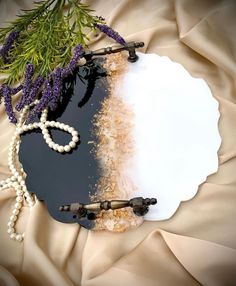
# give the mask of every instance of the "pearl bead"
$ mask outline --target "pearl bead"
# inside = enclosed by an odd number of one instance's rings
[[[17,179],[17,180],[20,184],[23,180],[22,176],[19,175]]]
[[[12,215],[18,215],[19,213],[19,209],[14,209],[12,213],[14,214]]]
[[[80,139],[76,136],[73,136],[72,139],[73,142],[78,142],[79,140]]]
[[[71,149],[72,148],[68,145],[64,146],[64,148],[65,152],[69,152]]]
[[[9,221],[7,225],[10,229],[11,228],[14,226],[14,222],[10,221]]]
[[[13,234],[15,232],[14,229],[15,228],[8,228],[7,232],[9,233],[7,234]]]
[[[18,182],[15,182],[12,184],[14,188],[20,187],[19,186]]]
[[[74,131],[70,134],[72,134],[72,136],[78,136],[78,132],[76,131]]]
[[[25,181],[23,179],[20,183],[21,187],[25,186]]]
[[[64,152],[64,147],[63,146],[59,146],[58,149],[58,150],[60,153]]]
[[[23,191],[21,190],[20,190],[16,192],[17,197],[18,196],[22,196],[23,195]]]
[[[28,126],[23,126],[22,129],[23,131],[27,131],[28,130]]]
[[[76,145],[77,144],[73,141],[69,143],[69,146],[72,148],[74,148]]]
[[[22,189],[23,192],[26,192],[27,190],[26,186],[23,186]]]
[[[17,220],[17,216],[15,215],[11,215],[10,217],[10,221],[16,221]]]
[[[14,187],[16,191],[16,192],[21,191],[22,191],[22,189],[20,185],[16,185],[18,186]]]
[[[19,174],[17,171],[13,171],[13,175],[18,178]]]
[[[55,151],[56,146],[56,143],[53,142],[52,146],[52,150],[53,148]]]
[[[29,202],[29,206],[31,209],[34,205],[34,203],[32,201],[30,204]]]
[[[22,202],[23,200],[22,196],[17,196],[16,199],[17,202]]]
[[[53,141],[49,138],[45,138],[47,139],[45,140],[48,145]]]
[[[15,204],[15,208],[20,209],[21,209],[22,205],[20,202],[18,202]]]
[[[13,234],[10,234],[10,238],[14,240],[16,238],[16,234],[15,233],[11,233]]]
[[[21,234],[17,234],[16,237],[17,242],[18,241],[22,241],[22,239],[23,239]]]
[[[8,162],[9,168],[11,171],[12,173],[14,170],[14,168],[13,163],[10,162],[9,164]]]

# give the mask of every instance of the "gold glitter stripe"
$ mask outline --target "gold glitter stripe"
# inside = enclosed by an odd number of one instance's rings
[[[117,90],[128,67],[127,58],[120,53],[106,56],[105,67],[108,73],[107,82],[108,80],[108,97],[103,101],[101,109],[94,119],[94,130],[99,142],[95,147],[95,155],[99,162],[102,172],[101,178],[96,186],[97,190],[96,194],[91,197],[92,201],[100,200],[123,199],[128,199],[134,196],[136,189],[135,185],[127,174],[127,169],[131,163],[131,160],[134,153],[134,140],[132,135],[134,114],[131,107],[124,100]],[[131,208],[125,208],[127,209],[104,211],[101,212],[95,222],[95,229],[99,230],[104,229],[120,232],[132,227],[139,226],[142,222],[142,218],[135,216]]]

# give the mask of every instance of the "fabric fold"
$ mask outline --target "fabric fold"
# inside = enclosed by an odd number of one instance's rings
[[[212,286],[231,285],[235,285],[233,281],[236,281],[236,274],[234,271],[236,263],[236,250],[231,248],[210,242],[196,239],[189,237],[173,234],[162,231],[163,238],[164,238],[167,244],[173,253],[180,262],[191,275],[203,285]]]
[[[20,285],[14,277],[4,268],[0,266],[0,285],[9,286],[20,286]]]

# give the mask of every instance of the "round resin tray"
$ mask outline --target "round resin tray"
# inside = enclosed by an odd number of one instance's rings
[[[64,100],[54,116],[49,114],[49,118],[70,125],[80,133],[80,143],[76,149],[67,154],[63,154],[52,151],[45,142],[41,133],[33,132],[23,135],[20,150],[20,159],[27,175],[26,182],[29,190],[37,195],[38,199],[45,202],[52,217],[60,222],[71,223],[77,222],[90,229],[107,229],[113,231],[119,231],[138,226],[143,220],[133,214],[132,209],[103,212],[93,221],[76,219],[71,212],[59,212],[59,206],[77,202],[90,203],[98,200],[125,199],[141,196],[145,198],[156,197],[159,203],[151,207],[144,220],[160,220],[170,218],[176,211],[180,203],[194,197],[200,184],[204,182],[207,176],[218,170],[218,158],[217,154],[221,141],[218,129],[219,106],[205,81],[191,76],[181,65],[159,55],[138,53],[139,59],[136,63],[129,63],[123,54],[109,55],[103,61],[96,61],[96,71],[92,72],[82,66],[64,85]],[[68,134],[56,129],[51,129],[53,140],[59,144],[65,145],[71,140]]]

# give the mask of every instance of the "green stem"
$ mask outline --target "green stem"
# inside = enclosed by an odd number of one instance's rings
[[[59,1],[57,0],[49,0],[45,2],[45,5],[46,6],[42,5],[42,9],[39,9],[39,10],[35,12],[35,16],[33,13],[32,18],[28,18],[30,19],[24,23],[23,23],[21,27],[20,28],[19,26],[20,30],[26,27],[33,21],[39,17],[43,13],[56,1]],[[48,4],[46,4],[47,3],[48,1]]]

